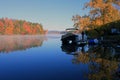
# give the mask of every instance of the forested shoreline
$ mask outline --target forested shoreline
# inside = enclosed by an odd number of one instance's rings
[[[24,20],[11,19],[5,18],[1,18],[0,21],[0,35],[34,35],[41,34],[45,34],[45,30],[43,28],[42,24],[29,22]]]

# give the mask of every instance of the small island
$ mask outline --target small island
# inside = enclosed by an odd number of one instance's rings
[[[45,30],[43,28],[42,24],[29,22],[24,20],[11,19],[5,18],[1,18],[0,21],[0,35],[32,35],[45,34]]]

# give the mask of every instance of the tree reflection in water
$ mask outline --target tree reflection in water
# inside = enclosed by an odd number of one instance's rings
[[[70,44],[66,45],[62,44],[61,49],[62,47],[62,51],[66,52],[68,54],[73,55],[72,63],[74,64],[78,64],[80,63],[84,64],[88,64],[89,69],[89,73],[87,73],[86,71],[85,76],[87,76],[89,80],[120,80],[120,47],[111,46],[103,45],[82,45],[82,46]]]
[[[0,53],[3,52],[3,53],[7,53],[12,51],[21,50],[25,50],[29,48],[34,47],[42,46],[43,42],[46,38],[45,36],[34,35],[30,36],[32,35],[22,35],[24,36],[20,35],[12,35],[14,36],[10,35],[12,36],[7,35],[9,36],[6,35],[4,36],[0,36]]]

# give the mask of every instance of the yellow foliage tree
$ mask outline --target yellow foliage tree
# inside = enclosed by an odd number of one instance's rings
[[[120,20],[120,10],[116,7],[120,6],[120,0],[91,0],[87,3],[86,3],[84,7],[87,8],[89,8],[90,9],[89,16],[82,16],[82,17],[78,15],[74,16],[73,17],[72,19],[74,22],[75,27],[79,27],[80,31],[81,31],[92,28],[93,29],[99,26],[112,22],[119,20]]]

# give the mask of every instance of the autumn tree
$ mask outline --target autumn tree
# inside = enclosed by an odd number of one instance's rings
[[[13,34],[14,24],[13,26],[13,21],[10,19],[6,19],[5,18],[6,22],[7,26],[6,24],[5,34],[9,34],[7,35],[12,34]]]
[[[0,21],[0,34],[3,34],[4,29],[4,25],[2,21]]]
[[[14,20],[14,32],[13,30],[14,34],[20,34],[21,30],[21,21],[17,20]]]
[[[117,8],[116,6],[120,6],[120,0],[90,0],[90,2],[86,3],[85,6],[86,8],[90,8],[90,13],[89,13],[91,20],[91,22],[95,25],[104,25],[104,24],[112,22],[120,19],[120,12]]]
[[[24,22],[23,25],[24,30],[25,28],[25,33],[31,34],[32,33],[31,28],[29,24],[30,23]]]
[[[90,20],[89,16],[85,16],[87,15],[83,16],[75,15],[77,16],[73,16],[72,20],[74,21],[74,27],[78,28],[80,31],[80,32],[86,30],[90,28],[88,27],[90,24]]]
[[[119,20],[120,20],[120,10],[118,9],[118,5],[120,8],[120,0],[90,0],[89,2],[85,4],[84,9],[86,9],[86,8],[90,10],[89,14],[87,15],[89,16],[83,16],[85,17],[77,15],[72,18],[74,19],[72,19],[77,27],[81,27],[79,28],[82,32],[85,28],[86,30],[86,27],[90,29],[90,28],[93,29],[99,26],[112,22]]]

